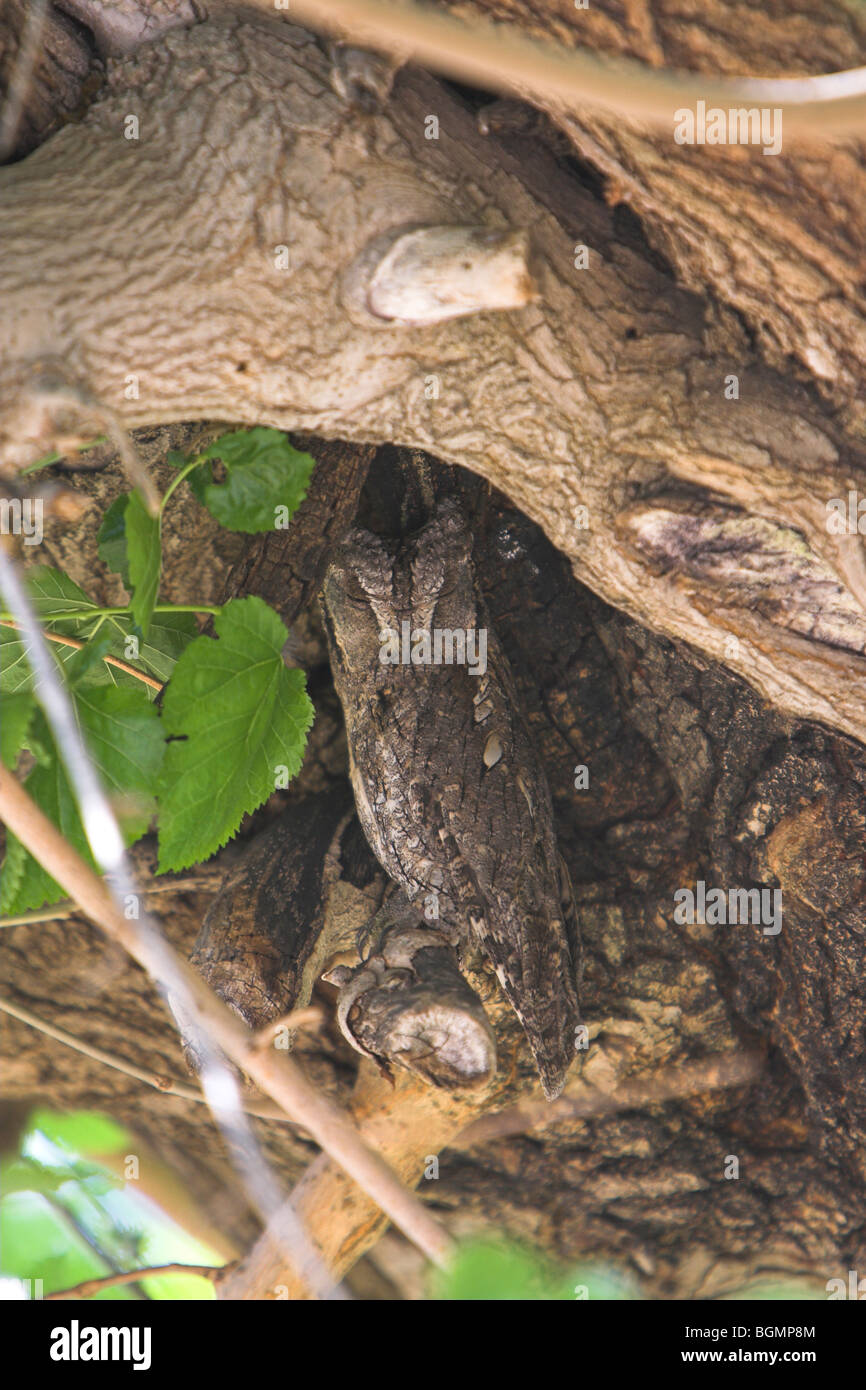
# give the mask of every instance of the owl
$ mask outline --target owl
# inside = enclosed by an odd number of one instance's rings
[[[416,533],[393,543],[360,528],[353,528],[333,555],[323,588],[323,609],[335,684],[345,715],[353,790],[360,823],[383,869],[434,926],[459,947],[469,944],[486,955],[527,1036],[547,1098],[558,1096],[574,1053],[578,1013],[576,985],[577,925],[568,874],[557,851],[550,791],[519,707],[513,676],[475,587],[470,534],[458,505],[448,498],[439,502],[430,521]]]

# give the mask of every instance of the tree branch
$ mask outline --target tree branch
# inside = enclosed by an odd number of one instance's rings
[[[391,1082],[382,1077],[372,1063],[362,1061],[350,1109],[362,1138],[384,1156],[403,1182],[412,1188],[422,1180],[429,1158],[438,1155],[486,1102],[480,1095],[443,1092],[405,1071]],[[380,1210],[361,1187],[348,1181],[344,1172],[323,1154],[310,1165],[291,1197],[288,1208],[313,1233],[336,1278],[345,1274],[378,1240],[386,1224]],[[277,1298],[302,1299],[310,1297],[288,1265],[276,1237],[280,1225],[264,1233],[241,1261],[216,1279],[217,1297],[226,1300]]]
[[[465,105],[424,73],[401,74],[388,110],[374,115],[348,109],[331,89],[328,64],[319,46],[297,28],[232,22],[173,32],[114,69],[110,91],[81,124],[63,130],[28,159],[1,172],[0,333],[11,346],[0,367],[0,457],[23,465],[61,433],[92,437],[97,422],[44,391],[45,372],[84,380],[82,399],[108,400],[126,427],[175,419],[219,418],[420,447],[483,474],[542,526],[588,586],[633,617],[730,667],[791,715],[819,720],[866,741],[866,571],[859,534],[828,532],[826,503],[863,479],[863,454],[798,386],[769,372],[743,351],[733,359],[708,347],[699,305],[619,241],[611,217],[543,153],[480,136]],[[842,642],[805,637],[766,617],[749,586],[723,592],[684,565],[677,547],[658,563],[630,522],[629,508],[666,487],[718,492],[741,513],[769,519],[794,553],[806,546],[856,611],[853,633]],[[524,244],[521,227],[532,232],[525,307],[495,314]],[[116,254],[132,218],[136,227],[137,275],[131,279]],[[419,308],[415,285],[399,277],[423,262],[434,299]],[[387,266],[389,319],[376,315],[367,295]],[[147,139],[123,140],[125,115],[147,109]],[[57,203],[65,206],[65,258],[55,256]],[[464,235],[468,274],[442,230]],[[245,132],[242,168],[230,151],[239,128]],[[438,123],[438,140],[424,138],[430,113]],[[739,381],[738,399],[724,394],[732,371]],[[204,64],[213,77],[207,92],[198,81]],[[408,247],[407,228],[430,233]],[[212,122],[213,93],[219,94],[221,122]],[[403,292],[408,320],[393,310]]]

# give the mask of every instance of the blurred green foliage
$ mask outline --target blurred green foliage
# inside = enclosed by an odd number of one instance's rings
[[[487,1238],[467,1242],[461,1245],[449,1270],[435,1272],[431,1281],[431,1297],[440,1300],[521,1301],[627,1301],[641,1298],[638,1286],[624,1271],[608,1266],[586,1263],[567,1270],[558,1269],[539,1253],[503,1238],[491,1240]],[[765,1279],[756,1281],[728,1296],[729,1300],[766,1301],[813,1300],[826,1298],[825,1286],[815,1278],[805,1276],[801,1279]]]
[[[176,1262],[205,1265],[221,1264],[220,1256],[188,1233],[131,1182],[117,1178],[105,1162],[113,1156],[116,1164],[137,1151],[133,1136],[105,1115],[91,1112],[57,1113],[39,1109],[30,1116],[20,1138],[17,1152],[0,1155],[0,1277],[25,1281],[29,1297],[44,1294],[116,1272]],[[92,1296],[99,1300],[135,1301],[141,1299],[210,1299],[214,1297],[211,1282],[196,1275],[145,1276],[139,1283],[106,1289]]]
[[[432,1297],[443,1300],[520,1301],[582,1301],[586,1299],[627,1300],[638,1296],[630,1281],[623,1275],[611,1269],[587,1264],[566,1271],[557,1269],[538,1253],[506,1240],[479,1239],[462,1244],[449,1271],[434,1274],[431,1289]]]
[[[38,1296],[38,1279],[45,1294],[114,1272],[174,1263],[216,1265],[222,1258],[187,1232],[131,1181],[120,1180],[106,1163],[112,1158],[115,1171],[136,1148],[134,1137],[107,1116],[93,1112],[57,1113],[41,1109],[30,1114],[15,1153],[0,1155],[0,1277],[31,1281],[28,1296]],[[636,1283],[625,1271],[587,1262],[568,1269],[558,1268],[542,1254],[501,1236],[464,1241],[449,1269],[431,1275],[430,1297],[438,1301],[538,1301],[631,1300],[641,1297]],[[144,1276],[139,1283],[104,1290],[92,1297],[101,1300],[169,1299],[174,1300],[213,1299],[211,1283],[196,1275]],[[728,1296],[732,1299],[780,1301],[826,1298],[824,1286],[806,1277],[802,1280],[760,1280]]]

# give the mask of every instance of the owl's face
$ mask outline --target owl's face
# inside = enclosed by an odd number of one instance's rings
[[[476,615],[470,537],[458,508],[449,499],[439,504],[432,520],[414,536],[391,544],[361,528],[353,528],[335,552],[324,582],[324,596],[334,642],[344,664],[356,673],[378,665],[378,654],[388,632],[401,632],[403,622],[408,621],[413,631],[434,627],[455,628],[475,627]]]

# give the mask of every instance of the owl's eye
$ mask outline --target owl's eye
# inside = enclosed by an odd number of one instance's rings
[[[347,575],[343,586],[345,595],[349,601],[358,606],[366,608],[369,607],[369,596],[358,580],[357,576],[353,575]]]
[[[332,577],[345,596],[352,604],[367,607],[369,606],[369,598],[367,592],[360,582],[357,572],[351,567],[347,565],[341,565],[332,570]]]

